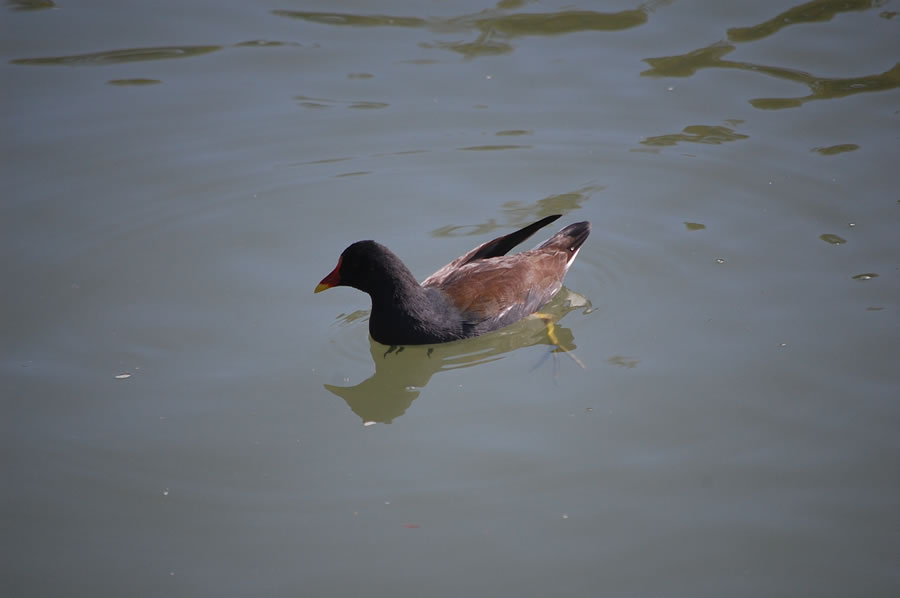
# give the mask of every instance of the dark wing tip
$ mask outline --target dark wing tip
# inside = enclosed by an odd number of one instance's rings
[[[554,214],[541,219],[529,225],[518,230],[488,242],[479,248],[465,263],[480,259],[487,259],[502,256],[534,234],[538,230],[560,218],[563,214]]]

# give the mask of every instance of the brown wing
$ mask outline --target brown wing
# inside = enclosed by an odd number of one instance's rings
[[[541,228],[560,218],[561,214],[556,214],[544,218],[521,229],[484,243],[457,258],[437,271],[422,282],[422,286],[435,286],[455,271],[472,262],[503,256],[516,246],[523,242]]]
[[[560,290],[566,269],[567,252],[544,249],[532,251],[467,264],[448,274],[437,284],[428,285],[439,289],[461,313],[468,325],[476,328],[493,329],[512,323],[534,312],[551,299]]]

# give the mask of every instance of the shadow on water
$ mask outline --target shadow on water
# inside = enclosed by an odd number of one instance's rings
[[[539,318],[532,316],[502,330],[476,338],[441,345],[388,347],[370,340],[370,351],[375,367],[375,374],[358,385],[346,387],[324,384],[326,389],[345,400],[348,405],[364,422],[390,423],[405,413],[434,375],[439,372],[477,366],[501,359],[507,354],[517,349],[544,344],[554,348],[546,355],[554,358],[554,376],[558,373],[562,359],[574,358],[573,364],[581,362],[570,352],[576,348],[572,331],[555,323],[572,310],[581,310],[586,313],[591,310],[591,304],[586,298],[565,288],[540,311],[552,318],[556,343],[552,340],[546,323]],[[534,365],[543,368],[545,360],[541,359]],[[358,319],[358,314],[350,314],[354,319]]]

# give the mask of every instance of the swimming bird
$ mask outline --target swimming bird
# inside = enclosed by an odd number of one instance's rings
[[[561,289],[564,277],[590,232],[590,223],[586,221],[569,225],[533,249],[511,255],[506,254],[541,228],[562,217],[556,213],[521,229],[482,244],[449,263],[419,283],[397,255],[386,247],[372,240],[357,241],[343,251],[335,268],[315,288],[315,293],[337,286],[349,286],[370,294],[372,305],[368,330],[374,340],[385,345],[417,345],[447,342],[477,336],[512,324],[540,309]]]

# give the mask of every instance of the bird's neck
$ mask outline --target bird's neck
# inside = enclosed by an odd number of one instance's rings
[[[372,304],[372,317],[387,316],[392,319],[415,320],[421,317],[422,307],[427,304],[428,298],[425,291],[407,271],[408,276],[395,276],[377,293],[371,294]]]
[[[437,292],[422,287],[410,274],[408,278],[395,279],[377,295],[372,295],[372,310],[369,321],[370,334],[378,342],[389,345],[422,344],[451,340],[458,336],[455,331],[447,328],[438,316],[447,309],[444,301]]]

